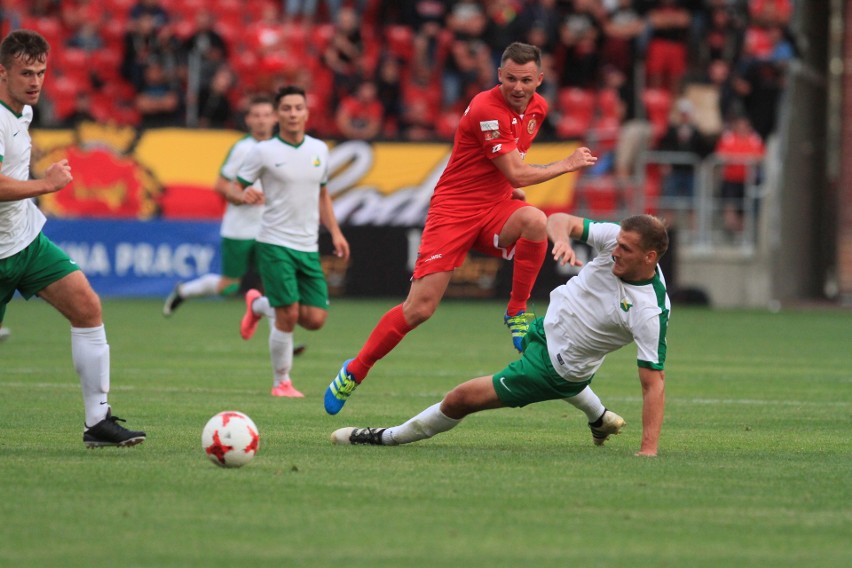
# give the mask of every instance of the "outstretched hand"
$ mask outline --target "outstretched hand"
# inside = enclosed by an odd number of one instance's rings
[[[570,240],[565,240],[561,239],[554,242],[552,252],[554,260],[561,266],[568,264],[575,266],[582,266],[583,262],[577,259],[576,254],[571,244]]]
[[[576,171],[580,169],[594,165],[597,161],[597,157],[593,155],[590,149],[586,147],[578,147],[571,155],[566,158],[567,163],[569,167],[569,171]]]

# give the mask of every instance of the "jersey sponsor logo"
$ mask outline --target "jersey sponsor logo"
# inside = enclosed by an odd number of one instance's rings
[[[620,303],[620,307],[624,312],[628,312],[629,310],[633,305],[626,300],[628,299],[622,299]]]
[[[497,144],[492,147],[492,153],[496,153],[500,151],[502,148],[502,144]]]
[[[515,118],[513,117],[511,124],[513,125],[517,125],[517,118]]]
[[[535,130],[537,123],[535,119],[531,119],[528,124],[527,126],[527,130],[529,134],[533,134]]]
[[[485,132],[490,131],[499,130],[499,125],[497,120],[490,120],[488,121],[480,121],[480,126],[481,130]]]

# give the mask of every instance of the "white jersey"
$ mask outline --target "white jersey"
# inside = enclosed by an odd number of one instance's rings
[[[229,202],[226,207],[220,230],[220,235],[226,238],[244,240],[252,240],[256,238],[260,228],[264,205],[236,205]],[[250,151],[259,141],[251,136],[247,135],[235,143],[231,148],[220,169],[220,176],[229,181],[235,181],[240,166]],[[256,181],[252,186],[262,192],[261,181]]]
[[[20,116],[0,101],[0,104],[0,172],[4,176],[23,181],[30,179],[30,161],[32,144],[28,129],[33,117],[32,107],[25,105]],[[37,237],[46,221],[45,217],[37,207],[32,199],[24,199],[15,201],[0,201],[0,259],[9,257],[19,252],[31,244]]]
[[[283,246],[305,252],[318,252],[319,218],[319,202],[320,188],[328,182],[329,149],[325,143],[306,134],[301,144],[294,146],[286,142],[278,136],[258,143],[245,159],[239,169],[237,177],[241,184],[249,184],[260,178],[264,190],[265,200],[261,229],[256,241]]]
[[[585,219],[582,240],[597,250],[597,256],[580,270],[579,274],[551,292],[549,307],[543,321],[548,349],[552,365],[562,377],[569,381],[586,381],[598,370],[607,354],[631,342],[637,343],[637,366],[659,370],[663,370],[666,353],[666,333],[671,306],[666,291],[664,278],[658,266],[654,277],[649,280],[634,282],[625,281],[612,274],[613,261],[611,256],[620,228],[616,223],[596,223]]]

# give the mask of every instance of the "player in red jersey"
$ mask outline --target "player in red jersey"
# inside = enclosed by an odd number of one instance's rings
[[[594,164],[597,160],[588,148],[580,147],[564,159],[546,165],[526,164],[523,160],[548,111],[547,102],[535,91],[543,80],[540,51],[537,47],[515,42],[504,51],[498,71],[499,85],[474,97],[459,123],[450,160],[434,190],[408,296],[405,302],[389,310],[380,320],[357,356],[345,362],[325,393],[324,406],[329,415],[338,413],[354,389],[366,376],[373,365],[393,349],[407,333],[431,317],[441,300],[455,268],[460,266],[471,249],[514,261],[512,289],[504,321],[511,330],[515,347],[519,350],[529,325],[525,313],[527,301],[546,254],[546,215],[525,202],[522,188],[540,183]]]

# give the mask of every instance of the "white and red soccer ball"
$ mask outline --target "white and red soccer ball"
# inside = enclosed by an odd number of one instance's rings
[[[208,421],[202,432],[202,446],[207,456],[213,463],[222,467],[241,467],[253,459],[259,448],[259,432],[253,421],[245,414],[235,411],[225,411],[217,414]]]

